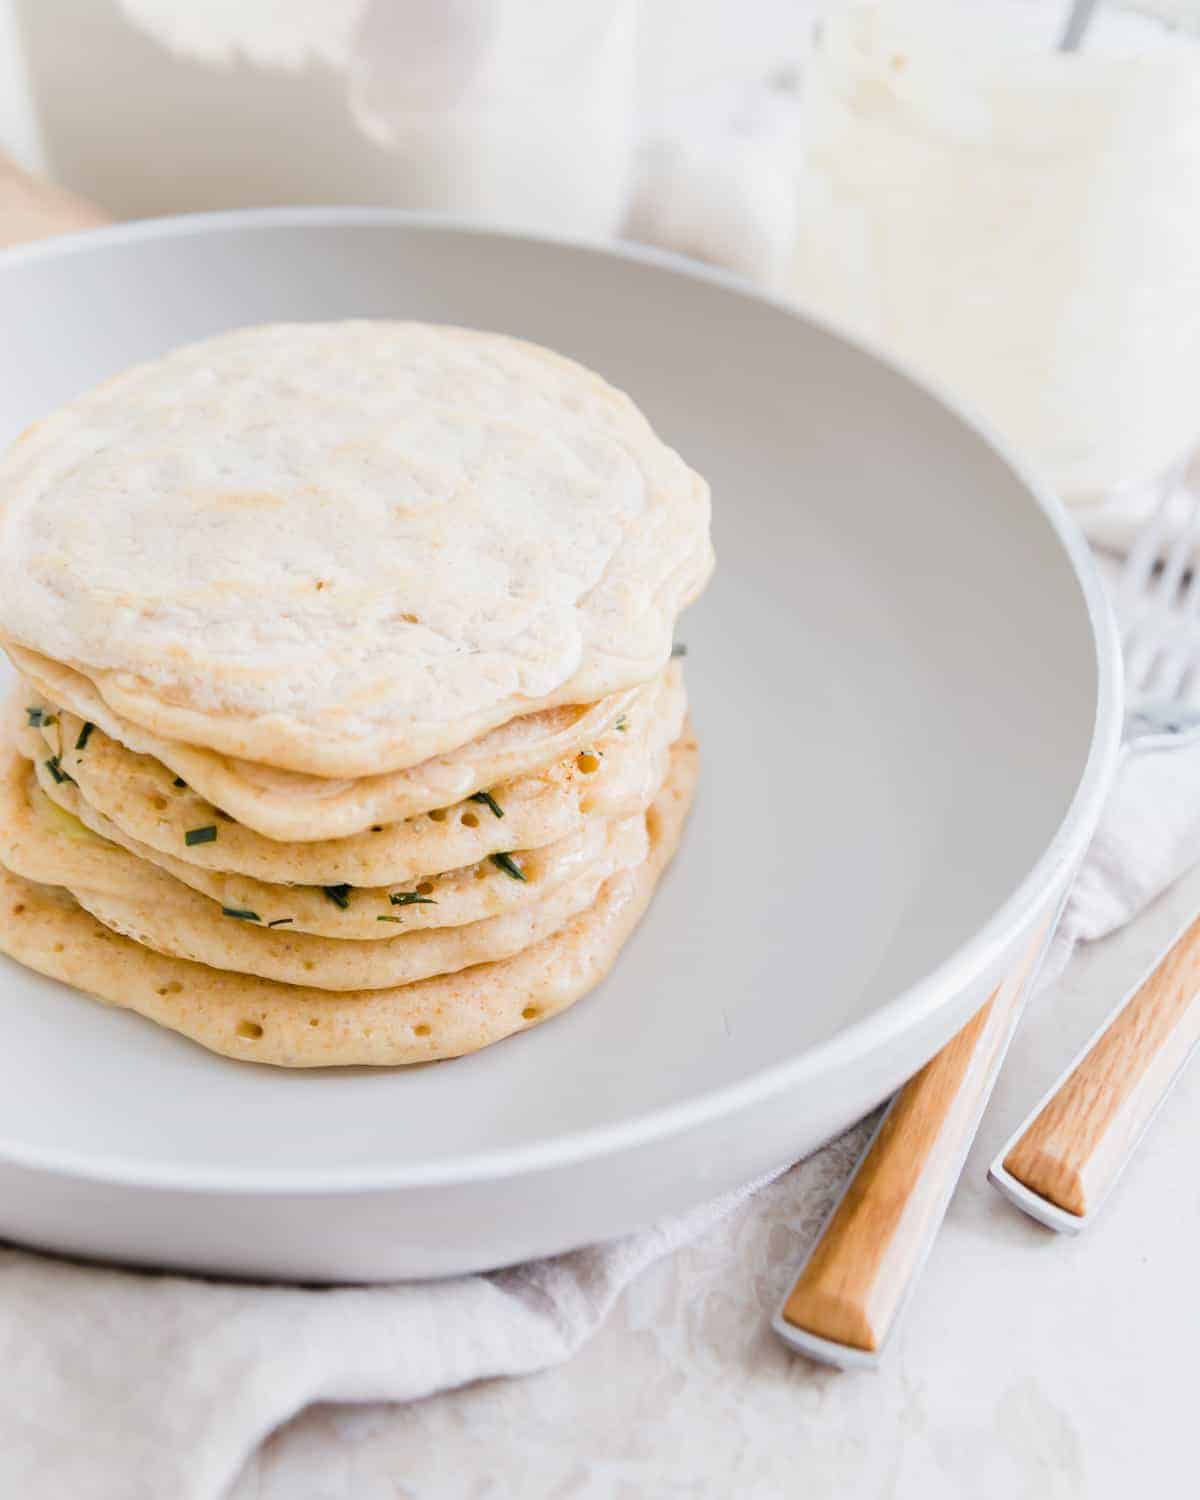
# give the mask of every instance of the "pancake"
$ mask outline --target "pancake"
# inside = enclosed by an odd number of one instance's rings
[[[546,350],[499,335],[409,323],[357,322],[241,328],[120,374],[34,426],[0,460],[0,631],[5,639],[80,671],[115,714],[159,736],[291,771],[344,779],[405,769],[464,745],[517,717],[564,705],[591,703],[654,678],[668,661],[676,616],[705,584],[712,567],[707,486],[656,435],[632,401],[587,370]]]
[[[227,1057],[290,1067],[407,1064],[469,1053],[541,1022],[578,1000],[602,979],[638,921],[679,841],[699,770],[695,742],[687,736],[674,747],[669,777],[645,815],[650,852],[640,864],[607,880],[593,905],[570,920],[559,932],[514,957],[394,989],[341,993],[276,984],[154,952],[112,932],[80,907],[66,892],[0,870],[0,950],[31,968],[168,1027]]]
[[[657,680],[588,705],[571,705],[513,719],[469,745],[406,770],[348,780],[332,780],[282,770],[158,737],[111,712],[89,680],[71,669],[20,647],[10,647],[9,654],[33,689],[26,699],[68,710],[78,721],[96,724],[115,745],[157,759],[213,805],[224,809],[235,821],[280,842],[342,838],[368,829],[372,824],[396,822],[446,806],[499,783],[546,767],[583,750],[618,722],[638,724],[655,700]],[[69,751],[78,734],[63,736]]]
[[[212,966],[287,984],[337,991],[392,988],[511,956],[557,932],[569,919],[592,904],[606,878],[646,856],[645,816],[625,822],[626,838],[614,842],[607,859],[585,874],[561,885],[540,903],[474,923],[384,936],[375,941],[347,941],[268,927],[222,907],[151,869],[139,896],[123,896],[76,886],[71,880],[53,880],[69,889],[81,906],[109,927],[147,947]],[[391,916],[381,919],[379,934],[398,933]],[[174,887],[168,899],[161,894],[167,885]]]
[[[571,916],[592,903],[604,879],[639,862],[647,853],[644,815],[616,825],[602,857],[555,888],[548,896],[508,913],[452,927],[408,931],[403,908],[390,908],[374,920],[372,941],[347,941],[295,932],[289,921],[272,928],[266,911],[220,905],[114,845],[90,836],[45,799],[28,764],[15,756],[4,780],[4,825],[0,832],[0,860],[14,873],[39,883],[63,886],[86,909],[110,927],[155,950],[283,982],[330,989],[363,989],[389,987],[511,955],[557,930]]]
[[[59,719],[41,733],[24,730],[18,745],[37,762],[42,790],[101,834],[109,832],[101,817],[146,848],[207,870],[246,875],[268,883],[319,886],[399,886],[480,862],[493,854],[540,848],[577,834],[590,822],[642,813],[665,777],[669,746],[680,733],[687,705],[677,664],[672,664],[660,681],[657,701],[640,722],[610,729],[586,752],[493,789],[499,817],[489,804],[469,801],[344,839],[295,844],[273,841],[228,819],[188,787],[179,787],[168,769],[150,757],[108,756],[101,729],[92,730],[82,751]],[[61,779],[64,772],[78,784],[78,806],[72,802],[72,782]],[[120,776],[110,774],[114,763],[123,767]],[[58,771],[46,763],[56,755]]]
[[[79,789],[50,782],[57,800],[52,802],[40,788],[31,764],[17,754],[0,777],[0,862],[32,879],[51,880],[27,867],[22,845],[53,831],[77,843],[106,843],[133,856],[138,865],[149,864],[225,908],[255,911],[264,923],[331,938],[374,941],[381,937],[380,918],[387,917],[396,929],[407,931],[459,926],[536,905],[566,881],[585,877],[610,858],[612,842],[625,837],[627,820],[593,820],[569,839],[515,855],[523,879],[515,878],[505,864],[486,859],[465,868],[425,878],[406,890],[391,887],[359,887],[334,899],[321,887],[271,884],[245,876],[206,870],[140,845],[92,810],[86,825],[78,818]],[[136,894],[136,884],[125,888]]]

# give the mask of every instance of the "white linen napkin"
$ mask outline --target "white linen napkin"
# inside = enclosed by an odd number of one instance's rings
[[[94,1267],[12,1249],[0,1252],[0,1494],[59,1500],[220,1500],[246,1459],[275,1427],[313,1402],[407,1401],[478,1379],[527,1373],[567,1359],[598,1327],[625,1286],[653,1262],[703,1234],[762,1184],[751,1186],[630,1238],[502,1272],[425,1284],[322,1290],[231,1284]],[[1098,937],[1124,923],[1200,857],[1200,753],[1200,748],[1138,758],[1124,768],[1065,915],[1046,978],[1062,970],[1075,944]],[[789,1199],[813,1230],[864,1142],[868,1121],[792,1170]]]

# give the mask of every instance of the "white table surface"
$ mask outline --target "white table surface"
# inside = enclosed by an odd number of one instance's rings
[[[604,1329],[570,1364],[536,1377],[485,1383],[407,1407],[316,1407],[276,1434],[234,1486],[233,1500],[542,1500],[645,1500],[689,1496],[954,1500],[1093,1500],[1184,1495],[1195,1442],[1192,1350],[1200,1325],[1195,1286],[1200,1260],[1200,1183],[1192,1163],[1200,1120],[1200,1066],[1185,1074],[1093,1231],[1081,1240],[1056,1237],[1012,1210],[985,1182],[986,1165],[1027,1109],[1111,1005],[1200,907],[1198,870],[1127,930],[1079,955],[1061,982],[1040,998],[1022,1026],[924,1278],[879,1372],[844,1374],[817,1367],[783,1349],[767,1320],[817,1223],[794,1215],[799,1167],[703,1241],[648,1272],[621,1300]]]

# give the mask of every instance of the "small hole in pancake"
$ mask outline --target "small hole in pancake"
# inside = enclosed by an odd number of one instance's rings
[[[326,580],[317,579],[315,583],[315,590],[320,591],[326,587]]]
[[[382,825],[372,825],[370,829],[371,833],[380,833],[384,830]]]
[[[412,624],[416,624],[420,623],[420,619],[418,615],[410,612],[405,612],[401,617],[404,622]]]
[[[370,1039],[373,1035],[373,1028],[365,1028],[362,1034],[365,1039]]]
[[[55,943],[53,949],[54,953],[62,953],[65,949],[65,945],[61,943]]]
[[[433,882],[426,880],[417,885],[417,891],[419,895],[429,895],[435,888]]]
[[[312,971],[314,967],[314,963],[311,961],[304,961],[303,967],[307,971]]]
[[[237,1027],[238,1036],[249,1039],[257,1039],[263,1036],[263,1028],[259,1023],[249,1020],[242,1020]]]
[[[591,752],[583,752],[577,758],[576,765],[583,774],[591,774],[598,770],[600,765],[600,758]]]
[[[473,812],[465,812],[461,818],[461,822],[465,827],[476,828],[479,824],[479,819]]]
[[[23,903],[19,903],[13,906],[12,911],[13,915],[20,915],[24,913],[26,909],[25,905]]]
[[[445,820],[447,812],[443,809],[436,809],[429,812],[430,819],[436,822],[441,822]]]
[[[152,806],[157,810],[164,810],[168,805],[167,799],[159,795],[152,797]]]
[[[310,1027],[314,1028],[319,1027],[320,1023],[319,1018],[315,1017],[311,1017],[309,1023]]]
[[[535,1020],[540,1016],[541,1012],[540,1008],[536,1006],[526,1006],[522,1012],[522,1019],[529,1021]]]
[[[431,1027],[426,1023],[417,1024],[413,1029],[414,1035],[419,1036],[428,1036],[431,1032]]]

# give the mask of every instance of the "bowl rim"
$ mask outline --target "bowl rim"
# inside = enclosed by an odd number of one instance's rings
[[[904,360],[810,308],[756,287],[737,274],[653,246],[502,228],[440,214],[358,206],[285,206],[173,215],[119,223],[0,250],[0,275],[14,267],[159,239],[224,233],[245,228],[379,228],[455,234],[580,251],[654,267],[723,289],[810,325],[865,354],[938,403],[1003,461],[1042,512],[1070,565],[1086,609],[1095,654],[1096,705],[1088,754],[1070,804],[1053,837],[1027,874],[980,928],[932,969],[876,1009],[802,1052],[689,1100],[529,1145],[475,1152],[446,1161],[393,1167],[301,1169],[170,1168],[121,1157],[96,1159],[68,1151],[34,1148],[0,1138],[0,1163],[114,1186],[215,1194],[345,1194],[495,1181],[570,1166],[654,1143],[731,1115],[824,1073],[846,1067],[932,1016],[999,960],[1010,943],[1043,909],[1047,895],[1082,856],[1097,825],[1117,766],[1123,714],[1122,656],[1113,609],[1082,532],[1056,493],[977,410]]]

